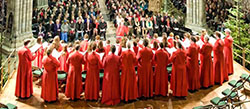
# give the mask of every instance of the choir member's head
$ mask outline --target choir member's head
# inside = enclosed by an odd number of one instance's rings
[[[110,48],[112,53],[114,54],[116,50],[116,49],[115,45],[112,45],[111,48]]]
[[[226,36],[230,36],[231,30],[229,29],[225,29],[225,32]]]
[[[85,33],[84,38],[86,41],[89,37],[89,35],[87,34],[86,35]]]
[[[103,49],[103,43],[104,42],[100,41],[98,43],[98,49]]]
[[[61,40],[60,42],[61,44],[64,43],[64,40]]]
[[[119,45],[120,41],[117,37],[116,42],[117,45],[118,43]]]
[[[107,40],[106,43],[107,45],[110,44],[110,40]]]
[[[26,39],[24,42],[24,46],[28,46],[28,44],[32,41],[30,39]]]
[[[162,42],[159,44],[161,49],[165,48],[163,42]]]
[[[167,37],[165,35],[162,39],[162,41],[164,45],[164,47],[167,47],[168,45]]]
[[[205,42],[208,43],[209,41],[209,36],[206,35],[204,38]]]
[[[163,32],[162,35],[162,37],[167,37],[167,33],[165,32]]]
[[[74,46],[77,46],[75,45],[80,44],[80,42],[81,41],[77,40],[74,42]]]
[[[55,36],[54,38],[54,42],[59,43],[60,43],[60,37],[59,36]]]
[[[175,38],[175,40],[180,40],[180,39],[179,35],[176,35]]]
[[[39,36],[37,39],[37,43],[40,44],[42,44],[42,36]]]
[[[80,44],[76,44],[78,45],[75,45],[75,50],[78,51],[79,51],[80,47]]]
[[[190,39],[190,35],[191,37],[190,33],[186,32],[185,34],[184,32],[184,37],[188,39]]]
[[[220,32],[216,31],[215,34],[215,36],[218,40],[219,38],[220,40],[221,36]]]
[[[154,33],[154,39],[157,39],[158,38],[158,34],[156,33]]]
[[[96,40],[100,40],[100,35],[97,35],[96,38]]]
[[[197,39],[193,36],[192,35],[191,40],[194,44],[195,43],[197,42]]]
[[[53,48],[51,47],[49,48],[48,48],[46,52],[47,56],[51,55],[51,54],[53,50]]]
[[[204,29],[201,31],[201,35],[204,36],[208,33],[207,32],[206,29]]]
[[[97,47],[96,43],[94,41],[93,43],[92,41],[91,46],[92,51],[95,51]]]
[[[144,39],[143,42],[144,47],[148,47],[149,42],[148,39]]]
[[[200,36],[198,35],[196,35],[195,38],[196,38],[196,42],[198,42],[200,40]]]
[[[136,47],[137,45],[137,41],[135,39],[133,42],[133,46]]]
[[[63,48],[62,52],[63,50],[63,52],[67,52],[68,45],[64,45]]]
[[[153,48],[158,49],[158,44],[155,40],[153,43]]]
[[[123,37],[121,41],[121,46],[125,48],[126,48],[126,45],[127,41],[126,37]]]
[[[172,31],[169,35],[170,37],[174,37],[174,33]]]

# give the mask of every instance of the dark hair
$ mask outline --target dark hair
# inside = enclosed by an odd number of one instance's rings
[[[27,46],[30,42],[31,40],[28,39],[24,41],[24,45]]]
[[[221,38],[221,34],[217,31],[216,30],[215,35],[218,36],[220,38]]]
[[[133,41],[133,46],[136,47],[137,46],[137,42],[135,41]]]
[[[195,44],[196,43],[196,39],[193,35],[191,38],[191,42],[192,40]]]
[[[114,53],[115,53],[116,49],[115,45],[112,45],[111,48],[111,52]]]
[[[177,45],[179,49],[183,49],[181,42],[180,43],[178,40]]]
[[[159,44],[161,48],[164,48],[164,45],[162,41],[160,44]]]
[[[96,50],[97,46],[95,42],[92,42],[91,46],[92,50]]]
[[[80,49],[80,45],[78,43],[75,47],[75,50],[79,51],[78,50]]]
[[[47,49],[47,53],[46,51],[48,57],[52,52],[53,50],[54,49],[51,48]]]
[[[143,40],[143,44],[146,48],[147,47],[149,42],[147,41],[149,40],[145,39]]]

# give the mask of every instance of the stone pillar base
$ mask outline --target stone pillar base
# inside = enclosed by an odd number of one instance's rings
[[[195,33],[200,33],[203,29],[207,29],[203,26],[192,24],[185,24],[185,28],[186,27],[192,30],[194,34]]]

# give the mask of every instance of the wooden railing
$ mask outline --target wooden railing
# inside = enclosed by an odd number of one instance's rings
[[[6,87],[9,80],[12,76],[16,70],[16,62],[17,62],[16,58],[17,60],[16,56],[17,58],[16,54],[16,50],[13,50],[8,57],[3,63],[0,69],[0,94],[2,91],[3,89],[4,91],[5,85]]]
[[[242,55],[241,55],[234,51],[233,53],[235,57],[236,56],[242,59],[242,65],[245,69],[246,67],[246,63],[250,64],[250,60],[247,60],[246,57],[246,53],[249,53],[250,55],[250,50],[246,48],[240,46],[236,44],[232,44],[234,45],[234,47],[240,48],[238,49],[242,50]],[[248,67],[248,69],[249,69],[249,68]]]

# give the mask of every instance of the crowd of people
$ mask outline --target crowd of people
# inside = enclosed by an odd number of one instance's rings
[[[135,100],[138,98],[151,98],[156,95],[167,96],[170,94],[177,97],[184,97],[188,96],[188,90],[192,91],[196,91],[203,87],[207,88],[214,85],[216,83],[221,85],[228,80],[228,75],[233,73],[233,65],[232,46],[233,40],[230,34],[230,30],[226,29],[225,31],[226,35],[223,41],[222,34],[218,32],[215,32],[215,39],[208,36],[205,30],[202,31],[201,36],[193,36],[188,33],[185,33],[185,38],[182,40],[171,32],[168,37],[167,33],[163,32],[160,38],[156,32],[151,40],[147,37],[133,39],[125,37],[116,40],[116,44],[110,44],[109,40],[105,41],[101,40],[99,34],[94,41],[88,41],[89,34],[84,34],[84,40],[80,41],[76,40],[73,45],[72,43],[67,44],[60,40],[59,36],[57,36],[47,45],[42,43],[42,37],[38,37],[36,45],[41,45],[35,50],[30,50],[28,47],[30,40],[24,40],[24,47],[18,51],[19,61],[17,74],[15,95],[20,98],[29,98],[32,94],[33,90],[32,83],[32,77],[31,62],[35,59],[34,66],[41,68],[43,68],[42,83],[42,90],[41,97],[48,102],[58,100],[58,88],[57,71],[60,70],[67,72],[67,77],[65,95],[71,100],[78,100],[83,91],[82,80],[82,72],[86,70],[86,76],[84,88],[84,96],[86,100],[98,100],[100,96],[99,94],[100,88],[100,77],[99,73],[102,68],[104,71],[104,75],[102,85],[101,103],[109,105],[114,105],[120,103],[120,100],[128,101]],[[170,81],[168,81],[169,76],[166,69],[168,65],[172,66]],[[169,93],[169,83],[172,93]],[[211,55],[213,51],[213,56]]]
[[[187,10],[186,4],[186,0],[171,0],[171,1],[175,7],[179,10],[180,10],[184,13],[186,13],[186,8]]]
[[[228,19],[229,12],[228,9],[229,9],[233,6],[232,3],[228,2],[225,0],[207,0],[205,6],[206,16],[206,20],[208,27],[215,31],[215,30],[220,31],[224,29],[225,29],[225,27],[223,23],[225,23],[226,19]]]
[[[111,20],[114,22],[115,27],[117,27],[116,37],[117,36],[125,36],[143,37],[146,35],[152,38],[154,33],[156,33],[160,35],[161,36],[163,32],[165,32],[169,34],[173,28],[177,28],[181,27],[183,23],[183,19],[181,17],[171,16],[167,13],[162,14],[160,13],[154,13],[148,10],[148,0],[128,0],[124,1],[114,0],[106,0],[107,9],[110,11],[109,15]]]
[[[65,41],[64,42],[72,41],[80,39],[79,38],[83,40],[84,36],[82,35],[87,34],[89,35],[89,39],[93,40],[96,35],[99,35],[105,39],[106,39],[106,34],[107,24],[104,20],[100,9],[98,0],[63,0],[65,1],[57,0],[49,0],[49,4],[48,8],[44,9],[43,8],[39,9],[35,8],[33,11],[33,17],[32,21],[34,33],[35,35],[44,37],[45,40],[52,38],[53,39],[56,35],[60,36],[60,39]]]

